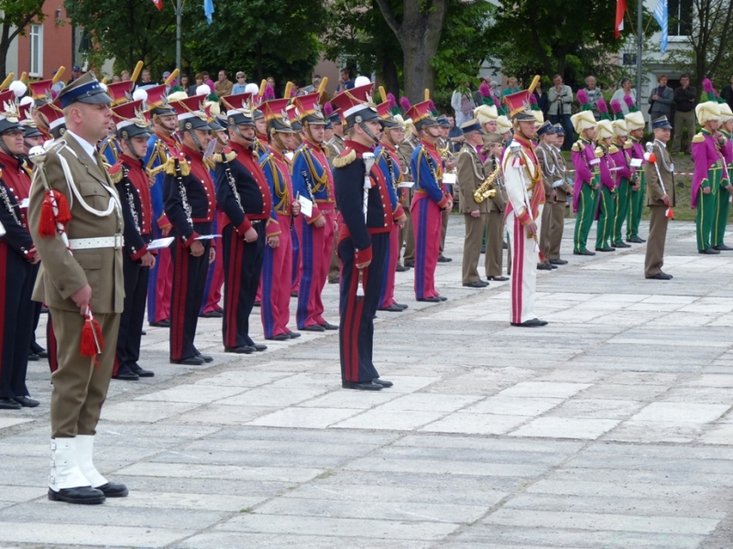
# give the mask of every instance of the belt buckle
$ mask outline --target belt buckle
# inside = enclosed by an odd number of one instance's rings
[[[117,234],[115,235],[114,236],[114,249],[121,249],[123,244],[123,235]]]

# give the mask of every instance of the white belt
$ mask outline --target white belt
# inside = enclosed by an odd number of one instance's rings
[[[118,234],[118,235],[103,237],[69,239],[69,248],[72,250],[93,249],[100,248],[111,248],[118,249],[122,247],[124,242],[123,235]]]

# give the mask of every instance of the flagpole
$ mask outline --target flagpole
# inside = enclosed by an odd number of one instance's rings
[[[643,25],[643,0],[637,0],[637,50],[636,93],[636,100],[637,106],[641,112],[642,81],[642,56],[643,34],[642,23]]]
[[[182,38],[181,33],[182,15],[183,5],[182,7],[183,0],[176,0],[176,6],[175,10],[176,20],[176,66],[181,72],[181,46]]]

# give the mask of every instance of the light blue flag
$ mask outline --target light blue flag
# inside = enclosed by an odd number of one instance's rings
[[[655,19],[661,28],[661,34],[660,51],[663,55],[667,50],[668,33],[668,22],[669,18],[668,13],[668,4],[667,0],[658,0],[658,1],[654,10],[653,15]]]
[[[215,10],[213,0],[204,0],[204,13],[206,17],[208,24],[212,24],[213,20],[213,14]],[[666,9],[666,0],[664,0],[665,4],[665,11]]]

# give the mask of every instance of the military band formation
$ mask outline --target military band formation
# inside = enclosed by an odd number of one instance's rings
[[[51,90],[60,77],[27,85],[19,81],[2,83],[0,126],[0,264],[6,284],[2,287],[0,409],[38,406],[25,385],[28,359],[47,354],[33,339],[43,302],[49,313],[47,336],[53,386],[51,401],[52,459],[48,495],[51,500],[90,504],[128,495],[127,487],[102,477],[93,464],[95,430],[111,377],[128,381],[155,375],[138,364],[146,310],[150,326],[168,327],[170,363],[196,366],[213,361],[196,347],[198,317],[221,317],[222,343],[226,353],[250,354],[267,350],[250,336],[250,316],[258,302],[265,340],[284,341],[299,337],[301,331],[338,330],[342,387],[373,392],[392,386],[373,365],[374,318],[378,310],[398,313],[408,307],[394,300],[395,273],[413,268],[415,300],[438,303],[447,300],[435,288],[436,263],[451,260],[443,255],[446,223],[455,198],[466,221],[461,283],[472,289],[507,280],[502,266],[503,248],[510,254],[511,326],[538,327],[548,323],[535,315],[536,272],[567,264],[560,251],[567,200],[577,213],[572,253],[588,256],[641,242],[639,226],[645,196],[651,215],[645,267],[645,278],[671,279],[662,269],[666,228],[675,204],[674,166],[666,149],[671,127],[665,116],[652,121],[654,140],[643,146],[644,119],[631,103],[625,116],[617,104],[599,106],[600,121],[588,109],[571,116],[578,139],[572,146],[574,182],[561,152],[566,129],[545,121],[530,99],[539,77],[528,88],[505,95],[501,104],[481,104],[461,126],[463,141],[459,151],[450,151],[446,118],[438,115],[428,93],[412,106],[364,79],[326,101],[325,78],[318,89],[297,96],[289,84],[280,99],[266,82],[235,94],[215,96],[206,85],[191,96],[171,86],[175,73],[164,84],[135,89],[140,63],[130,78],[104,86],[89,72],[67,84],[53,100]],[[726,104],[707,100],[695,109],[702,131],[693,138],[694,175],[692,200],[697,209],[698,251],[709,255],[730,249],[723,242],[730,194],[728,166],[733,159],[733,115]],[[329,278],[339,282],[339,322],[324,308],[322,293]],[[594,219],[597,223],[595,246],[587,247]],[[480,253],[485,252],[485,279],[478,272]]]

